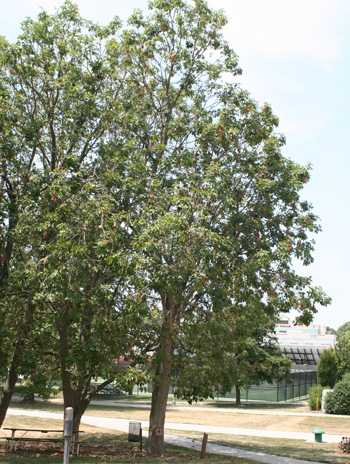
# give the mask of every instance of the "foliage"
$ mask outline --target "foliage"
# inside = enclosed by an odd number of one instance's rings
[[[270,383],[288,378],[291,362],[288,358],[282,356],[280,349],[271,335],[274,328],[273,322],[257,311],[252,311],[249,318],[247,311],[242,316],[224,311],[222,315],[218,314],[209,321],[198,321],[198,314],[195,324],[187,323],[184,328],[184,334],[180,337],[178,349],[174,357],[174,367],[177,373],[174,386],[178,396],[186,399],[190,402],[203,400],[209,397],[213,398],[216,392],[223,394],[231,391],[234,386],[240,389],[246,389],[253,385],[258,385],[265,381]]]
[[[331,414],[350,415],[350,383],[348,379],[339,381],[335,386],[334,390],[328,393],[326,399],[325,410],[327,414]]]
[[[75,5],[67,1],[53,16],[42,11],[36,22],[28,18],[23,24],[23,33],[15,44],[1,43],[2,82],[6,105],[2,113],[5,130],[2,141],[2,207],[4,211],[0,249],[2,256],[1,314],[3,342],[1,356],[3,373],[11,363],[16,375],[22,373],[33,378],[38,377],[38,369],[49,379],[55,372],[61,375],[65,405],[73,406],[77,429],[82,414],[96,389],[90,386],[95,375],[103,375],[109,383],[118,373],[113,359],[125,354],[125,320],[117,327],[119,313],[115,308],[120,276],[123,272],[118,258],[110,264],[110,255],[121,247],[125,234],[120,226],[122,205],[109,195],[107,186],[100,180],[102,160],[98,155],[108,128],[109,109],[116,95],[110,73],[103,64],[103,44],[107,37],[114,35],[118,27],[118,20],[103,29],[82,19]]]
[[[327,334],[330,334],[337,335],[337,330],[334,329],[328,326],[327,327]]]
[[[350,331],[350,320],[339,327],[336,332],[337,337],[338,341],[349,331]]]
[[[311,387],[308,391],[309,400],[308,398],[308,404],[311,410],[318,410],[321,408],[322,400],[322,393],[324,389],[329,388],[329,387],[319,385],[312,387]]]
[[[341,380],[347,381],[350,382],[350,372],[346,372],[342,377]]]
[[[328,385],[331,389],[335,384],[337,379],[338,371],[337,358],[335,350],[332,348],[322,351],[319,362],[317,366],[317,377],[319,385],[324,386]]]
[[[16,387],[16,390],[24,400],[28,400],[33,399],[35,395],[45,400],[47,400],[54,395],[58,394],[57,382],[52,379],[48,379],[47,376],[41,373],[37,373],[33,377],[28,377],[21,381],[21,385],[18,387]]]
[[[340,379],[342,378],[344,374],[350,372],[350,332],[346,332],[339,340],[337,344],[335,349],[337,360],[338,371],[337,374],[337,378]]]
[[[196,366],[205,366],[204,357],[211,355],[213,334],[226,341],[234,331],[237,344],[228,350],[232,363],[240,359],[236,356],[238,348],[252,352],[254,343],[249,326],[251,319],[275,320],[279,311],[288,311],[293,307],[300,312],[299,321],[310,322],[318,304],[327,304],[329,300],[320,288],[311,286],[311,278],[297,275],[292,266],[293,258],[299,259],[306,265],[312,262],[313,241],[308,238],[308,232],[319,232],[317,219],[308,203],[300,199],[300,191],[309,178],[309,167],[300,166],[281,154],[284,137],[274,132],[279,122],[268,104],[260,105],[235,83],[240,71],[235,53],[222,38],[221,30],[227,21],[222,13],[210,10],[203,0],[191,5],[179,0],[151,2],[151,14],[147,18],[139,10],[130,18],[128,30],[123,31],[121,49],[116,41],[109,43],[109,59],[112,63],[115,56],[125,72],[122,95],[127,104],[119,115],[120,127],[111,141],[117,151],[127,144],[134,153],[132,167],[134,177],[138,179],[137,195],[130,193],[131,206],[129,229],[133,250],[132,256],[134,295],[140,296],[148,316],[143,326],[149,341],[154,377],[154,386],[150,428],[149,452],[162,455],[162,435],[166,404],[164,399],[169,388],[174,353],[186,352],[190,359],[199,358],[187,370],[198,378]],[[213,333],[192,348],[196,326]],[[242,355],[243,361],[234,370],[243,378],[248,357]],[[207,394],[208,382],[201,382],[194,395]],[[223,82],[229,74],[231,83]],[[246,385],[248,374],[242,382]]]

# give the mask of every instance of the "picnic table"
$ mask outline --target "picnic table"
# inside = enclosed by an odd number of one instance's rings
[[[3,430],[7,430],[11,431],[11,437],[4,437],[7,441],[7,446],[10,446],[10,450],[12,451],[17,449],[17,441],[38,442],[60,442],[64,443],[63,429],[46,429],[42,428],[36,429],[30,428],[8,427],[4,427]],[[73,431],[72,435],[71,446],[71,450],[74,454],[76,446],[76,454],[80,454],[79,453],[80,444],[78,440],[78,433],[84,433],[84,431]],[[27,433],[39,433],[43,434],[54,433],[60,433],[63,435],[59,438],[55,437],[45,437],[39,436],[35,438],[26,436]],[[23,432],[20,436],[16,436],[16,432]]]

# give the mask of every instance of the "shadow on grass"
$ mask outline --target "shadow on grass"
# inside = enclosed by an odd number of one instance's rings
[[[199,452],[170,445],[165,445],[165,456],[158,458],[151,457],[137,447],[127,441],[127,434],[103,434],[95,433],[86,435],[82,444],[79,456],[70,456],[70,463],[81,464],[98,464],[137,463],[154,464],[167,463],[171,462],[175,464],[188,463],[200,460]],[[19,445],[16,452],[7,451],[4,446],[0,446],[0,462],[4,464],[49,464],[62,463],[63,455],[62,447],[55,445],[51,446],[46,443],[45,445],[31,444]],[[210,464],[256,464],[253,460],[228,457],[206,454],[206,462]],[[146,446],[145,440],[143,446],[144,450]]]

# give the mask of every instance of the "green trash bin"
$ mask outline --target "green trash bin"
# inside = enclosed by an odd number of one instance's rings
[[[324,434],[324,431],[320,429],[316,429],[311,433],[314,433],[315,437],[315,442],[320,443],[322,443],[322,434]]]

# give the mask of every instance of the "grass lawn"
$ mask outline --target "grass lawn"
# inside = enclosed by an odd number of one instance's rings
[[[214,434],[210,433],[208,439],[208,443],[216,443],[222,445],[254,452],[263,452],[261,453],[283,456],[287,456],[291,458],[336,464],[344,464],[350,461],[350,455],[339,454],[338,443],[324,443],[306,442],[302,440],[252,437],[235,435]],[[199,432],[191,432],[175,430],[167,430],[166,433],[173,435],[200,440],[202,439],[203,434]]]
[[[247,408],[233,408],[220,411],[205,411],[195,407],[190,411],[178,409],[172,409],[167,411],[166,421],[199,424],[262,429],[310,432],[315,428],[322,428],[326,433],[344,435],[350,435],[350,418],[342,418],[317,414],[311,416],[281,415],[278,411],[295,410],[300,411],[299,407],[295,407],[287,405],[272,405],[268,408],[264,404],[263,409],[269,409],[274,414],[264,415],[260,414],[259,407],[255,405]],[[237,448],[313,461],[323,462],[336,464],[345,463],[350,459],[349,455],[338,454],[338,444],[316,443],[307,443],[302,440],[287,440],[216,434],[210,434],[209,441]],[[72,458],[72,462],[80,463],[92,463],[143,462],[147,463],[172,461],[177,462],[189,462],[198,459],[198,454],[190,450],[178,449],[170,446],[166,446],[166,457],[156,460],[134,450],[133,444],[128,444],[126,434],[104,429],[99,429],[82,424],[81,429],[87,432],[81,435],[83,440],[97,445],[104,450],[111,446],[111,455],[98,455],[96,450],[90,448],[90,457],[84,455],[83,446],[81,456]],[[96,405],[91,405],[85,415],[122,418],[133,420],[149,420],[149,410],[141,408],[131,408],[106,405],[102,402]],[[12,426],[16,424],[30,427],[45,426],[51,428],[61,427],[63,422],[22,416],[14,416],[8,415],[4,426]],[[51,403],[38,403],[34,405],[15,403],[10,406],[26,410],[35,409],[63,413],[63,404]],[[247,464],[253,461],[240,458],[230,458],[208,455],[209,462]],[[173,430],[166,429],[166,433],[191,438],[202,439],[202,433]],[[3,460],[9,457],[2,455],[0,461],[5,463],[20,462],[34,464],[34,460],[24,461],[24,456],[12,456],[12,460]],[[54,455],[46,456],[46,461],[40,461],[42,454],[38,451],[36,460],[38,464],[42,462],[62,462]],[[251,413],[242,412],[248,409]]]
[[[223,408],[236,408],[235,401],[229,398],[209,399],[198,402],[194,402],[191,406],[187,401],[177,398],[176,403],[177,406],[184,406],[196,408],[206,407]],[[244,408],[272,409],[276,408],[288,410],[304,410],[309,408],[300,402],[276,403],[256,401],[257,402],[252,401],[246,402],[243,400]],[[101,401],[132,402],[141,402],[151,404],[151,393],[140,393],[138,394],[120,396],[106,395],[99,394],[94,396],[94,401]],[[168,404],[171,405],[173,397],[170,393],[168,399]],[[54,398],[62,398],[62,391]],[[242,406],[237,407],[241,408]]]
[[[139,447],[127,441],[127,434],[111,430],[85,425],[81,427],[84,432],[79,439],[84,442],[81,446],[80,456],[70,456],[70,464],[98,464],[135,463],[155,464],[168,463],[178,464],[199,461],[199,452],[168,445],[165,448],[166,456],[161,458],[151,458],[144,452],[140,452]],[[63,445],[45,443],[43,444],[24,443],[19,442],[17,452],[11,452],[5,449],[5,443],[0,443],[0,462],[4,464],[49,464],[62,463],[63,457]],[[44,427],[53,429],[62,427],[62,421],[22,416],[7,416],[3,427],[13,427],[18,426],[32,428]],[[206,462],[213,464],[255,464],[256,461],[234,457],[230,458],[206,454]],[[0,430],[0,436],[8,435],[5,431]],[[146,439],[142,446],[146,447]],[[28,432],[27,437],[31,436]]]
[[[259,414],[259,408],[253,409],[256,413],[245,414],[242,409],[236,408],[232,408],[229,413],[226,411],[221,412],[215,411],[201,411],[200,408],[194,408],[190,411],[178,409],[167,410],[166,421],[191,424],[215,425],[219,426],[252,428],[268,430],[294,431],[310,433],[316,428],[320,428],[329,434],[350,435],[350,417],[338,417],[329,415],[317,414],[310,416],[300,416],[288,415],[286,416],[278,414],[279,409],[275,407],[272,414],[268,415]],[[111,417],[134,420],[149,420],[149,410],[141,408],[133,408],[103,405],[103,403],[96,405],[90,405],[85,415],[104,417]],[[63,412],[63,405],[55,403],[37,403],[33,405],[20,403],[14,403],[11,407],[27,409],[37,409],[52,412]],[[285,410],[283,405],[281,412]]]

